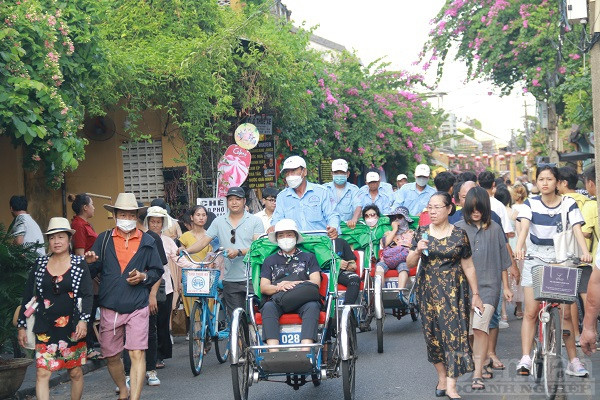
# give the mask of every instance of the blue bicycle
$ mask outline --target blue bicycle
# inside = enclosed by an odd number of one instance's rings
[[[186,256],[192,263],[199,266],[199,268],[182,268],[182,280],[184,296],[197,297],[190,312],[189,339],[189,355],[192,372],[195,376],[200,375],[204,356],[210,351],[211,343],[214,343],[216,357],[220,363],[226,362],[229,354],[230,319],[219,295],[219,283],[220,271],[216,269],[206,268],[215,261],[218,256],[223,253],[223,249],[219,249],[209,261],[195,262],[186,251],[182,251],[182,256]]]

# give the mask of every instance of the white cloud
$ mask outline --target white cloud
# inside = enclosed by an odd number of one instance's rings
[[[284,4],[292,11],[291,17],[297,26],[305,21],[307,27],[318,25],[315,34],[343,45],[350,50],[354,49],[365,65],[379,58],[383,57],[392,64],[391,68],[401,69],[418,72],[412,63],[417,60],[423,45],[427,40],[431,27],[429,23],[444,3],[444,0],[425,0],[419,1],[395,0],[283,0]],[[501,97],[493,93],[500,92],[489,83],[471,82],[465,84],[466,70],[463,64],[448,60],[444,74],[436,91],[447,92],[441,105],[444,109],[455,114],[460,118],[475,118],[481,121],[484,129],[506,139],[510,138],[511,129],[519,129],[523,128],[524,100],[528,102],[528,115],[534,113],[534,101],[531,95],[523,96],[518,88],[511,96]],[[433,83],[434,77],[427,74],[427,83]]]

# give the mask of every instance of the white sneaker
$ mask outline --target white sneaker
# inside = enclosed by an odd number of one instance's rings
[[[520,361],[517,366],[517,374],[519,375],[526,376],[530,375],[530,374],[532,363],[531,357],[528,355],[523,355]]]
[[[157,375],[156,371],[152,370],[154,371],[149,371],[146,373],[147,383],[150,386],[160,386],[160,381]]]
[[[576,357],[569,363],[567,367],[565,372],[567,375],[581,377],[585,377],[589,375],[589,373],[582,362]]]
[[[130,376],[126,376],[126,385],[127,389],[130,389]],[[118,386],[117,385],[115,390],[116,394],[119,394],[120,392],[120,390]]]
[[[505,329],[509,327],[509,323],[507,321],[501,320],[499,322],[499,329]]]

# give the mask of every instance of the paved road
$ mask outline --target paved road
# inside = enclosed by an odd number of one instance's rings
[[[385,352],[381,355],[376,353],[376,336],[374,331],[358,334],[359,354],[356,393],[357,399],[433,399],[436,376],[434,369],[427,361],[424,342],[419,322],[412,322],[408,316],[398,321],[388,315],[385,328]],[[228,400],[233,398],[231,387],[230,369],[228,364],[219,365],[212,351],[207,357],[201,375],[193,377],[190,371],[185,338],[179,337],[175,339],[174,358],[167,361],[167,367],[159,372],[161,387],[144,387],[142,398],[152,400],[173,398],[178,400],[193,399]],[[541,387],[536,387],[532,380],[515,376],[515,367],[520,357],[520,321],[511,320],[509,328],[501,331],[498,352],[508,369],[497,372],[494,379],[486,381],[486,391],[473,393],[470,388],[470,376],[461,377],[459,390],[464,399],[544,399],[540,394]],[[249,399],[280,400],[284,395],[286,400],[325,399],[342,399],[342,388],[340,379],[326,380],[318,389],[309,384],[296,391],[282,383],[261,382],[250,387]],[[595,370],[600,371],[600,353],[591,359],[583,359],[591,373],[591,378],[584,379],[567,377],[568,400],[595,399],[600,398],[600,379],[595,378]],[[114,386],[105,367],[85,376],[85,388],[83,398],[87,400],[114,398]],[[69,387],[67,383],[52,389],[52,399],[68,399]]]

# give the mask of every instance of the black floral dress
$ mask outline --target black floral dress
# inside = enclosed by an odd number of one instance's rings
[[[92,283],[87,265],[80,256],[71,256],[71,267],[61,276],[52,276],[47,269],[48,256],[38,258],[36,266],[31,273],[23,296],[26,303],[33,296],[37,296],[38,307],[35,313],[35,322],[33,331],[36,335],[36,367],[54,371],[62,369],[71,369],[85,364],[87,352],[85,337],[79,340],[74,340],[76,326],[79,321],[89,321],[92,302]],[[22,313],[19,319],[19,326],[26,327],[26,321]]]
[[[413,251],[421,239],[422,233],[427,231],[429,235],[429,256],[422,255],[421,262],[421,269],[416,290],[417,301],[419,305],[423,330],[427,347],[428,361],[434,364],[443,362],[447,370],[447,377],[456,378],[474,369],[472,357],[472,351],[468,340],[470,309],[469,286],[461,266],[461,259],[471,257],[471,249],[467,234],[464,230],[454,227],[451,234],[446,238],[438,240],[429,234],[428,227],[421,227],[417,232],[413,241]]]

